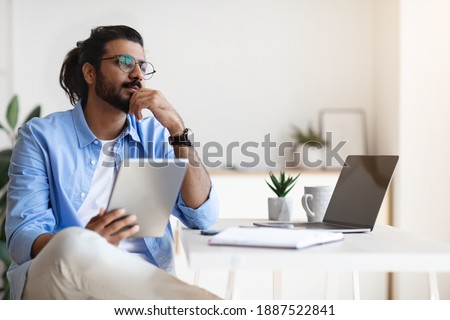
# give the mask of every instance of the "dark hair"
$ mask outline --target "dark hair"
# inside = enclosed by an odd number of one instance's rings
[[[68,96],[72,105],[74,105],[81,99],[83,104],[87,103],[88,87],[84,79],[82,72],[82,66],[86,63],[91,63],[97,72],[99,70],[98,63],[105,52],[105,47],[108,42],[115,40],[122,39],[132,41],[138,43],[143,47],[143,40],[141,35],[134,29],[123,25],[117,25],[115,26],[102,26],[92,29],[89,38],[83,41],[78,41],[76,47],[69,51],[65,58],[61,68],[59,80],[61,86]]]

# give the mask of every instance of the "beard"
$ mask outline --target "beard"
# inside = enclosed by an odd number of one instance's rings
[[[116,87],[104,76],[102,72],[99,72],[95,86],[96,95],[115,108],[122,111],[127,114],[129,113],[129,106],[131,95],[125,96],[120,92],[122,88],[129,88],[135,86],[141,89],[142,85],[139,80],[123,83],[120,87]]]

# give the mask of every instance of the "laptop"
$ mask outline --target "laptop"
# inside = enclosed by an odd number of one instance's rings
[[[386,192],[389,185],[399,158],[398,156],[390,155],[352,155],[347,157],[335,187],[322,222],[302,223],[283,223],[279,222],[259,223],[254,223],[255,226],[268,227],[278,227],[302,229],[321,229],[331,231],[347,233],[364,232],[368,232],[372,231]]]
[[[162,237],[169,222],[170,216],[177,199],[188,165],[187,159],[140,159],[128,159],[124,160],[119,168],[114,184],[107,208],[107,211],[119,208],[125,208],[127,214],[133,214],[137,216],[136,224],[140,227],[139,231],[132,237]]]

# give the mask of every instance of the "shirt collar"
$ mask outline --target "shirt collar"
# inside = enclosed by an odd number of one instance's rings
[[[131,139],[137,142],[142,142],[140,138],[139,133],[138,131],[140,127],[140,123],[136,121],[135,116],[133,115],[127,115],[127,119],[125,128],[123,132],[122,136],[130,135]]]
[[[73,117],[75,130],[78,138],[79,147],[82,148],[91,143],[97,139],[90,129],[86,121],[81,104],[81,101],[78,101],[74,108],[73,113]]]
[[[77,135],[79,147],[82,148],[88,145],[94,141],[98,139],[92,132],[89,127],[86,121],[81,104],[81,101],[78,101],[74,108],[73,113],[74,125]],[[119,137],[120,139],[128,135],[136,142],[141,142],[137,129],[139,124],[135,119],[134,115],[127,115],[127,119],[125,129]]]

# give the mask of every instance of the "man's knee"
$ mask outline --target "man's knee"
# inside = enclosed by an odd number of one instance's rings
[[[78,265],[86,263],[88,265],[97,257],[101,247],[107,244],[106,240],[96,233],[95,232],[78,227],[69,227],[57,233],[48,245],[49,245],[51,251],[54,259],[66,262],[70,265],[76,264]]]
[[[71,227],[58,232],[47,244],[34,260],[30,267],[27,278],[27,282],[24,293],[24,298],[40,299],[84,299],[90,297],[85,293],[83,293],[79,275],[83,275],[94,266],[98,265],[102,258],[101,252],[103,247],[108,245],[105,239],[96,233],[79,227]]]

